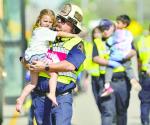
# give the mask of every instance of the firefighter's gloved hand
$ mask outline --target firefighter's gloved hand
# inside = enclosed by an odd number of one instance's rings
[[[108,62],[108,66],[113,67],[111,68],[115,68],[121,66],[121,64],[120,63],[115,61],[109,60]]]

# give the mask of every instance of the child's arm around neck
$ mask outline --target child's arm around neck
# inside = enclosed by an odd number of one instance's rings
[[[58,31],[57,36],[62,37],[72,37],[70,38],[75,37],[80,37],[76,34],[74,34],[61,31]]]

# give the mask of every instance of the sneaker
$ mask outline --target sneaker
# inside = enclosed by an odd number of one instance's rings
[[[135,90],[140,91],[141,90],[141,86],[139,82],[135,79],[131,79],[130,82],[132,86]]]
[[[111,95],[114,91],[112,87],[110,85],[110,87],[106,89],[107,88],[104,89],[101,95],[101,97],[105,97]]]

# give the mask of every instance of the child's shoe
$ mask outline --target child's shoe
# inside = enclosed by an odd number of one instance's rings
[[[99,96],[101,97],[105,97],[111,95],[114,91],[112,87],[110,85],[108,88],[104,88],[104,89],[101,95]]]

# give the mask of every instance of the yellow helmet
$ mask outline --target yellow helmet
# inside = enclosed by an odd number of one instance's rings
[[[82,29],[82,28],[81,24],[83,19],[83,13],[81,9],[81,8],[76,5],[68,3],[69,4],[65,4],[58,14],[57,16],[60,16],[64,18],[73,23],[75,27],[79,30],[79,33]]]

